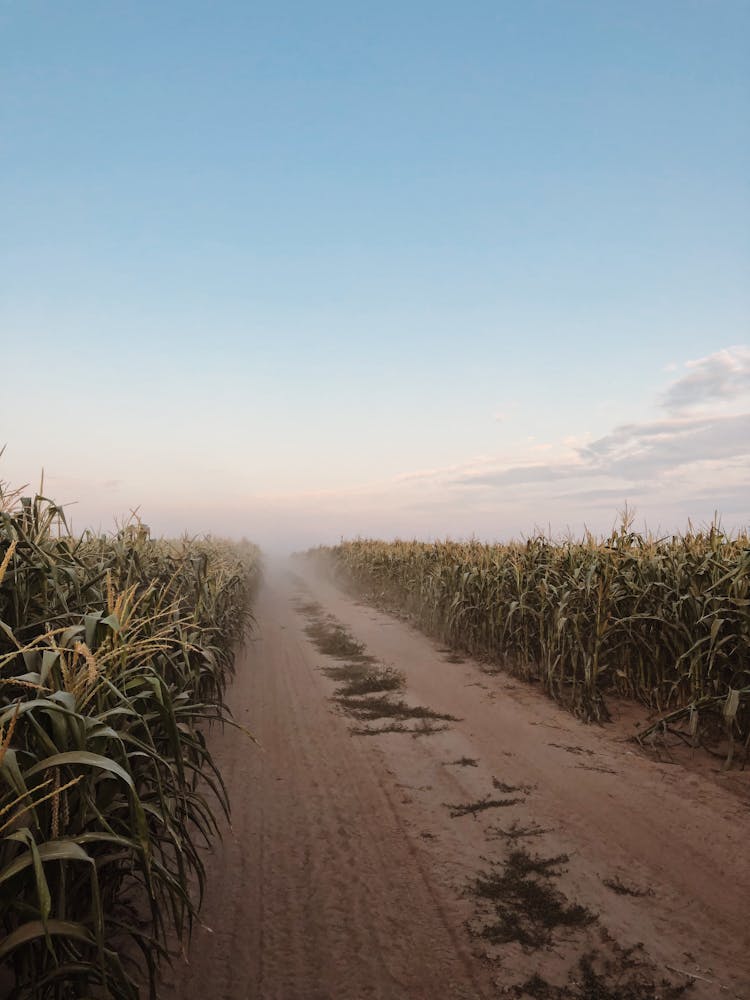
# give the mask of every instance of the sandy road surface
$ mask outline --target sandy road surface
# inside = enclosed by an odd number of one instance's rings
[[[207,864],[209,889],[186,961],[177,961],[160,996],[244,1000],[449,1000],[503,996],[538,972],[553,982],[574,982],[579,957],[594,950],[609,960],[640,942],[654,973],[685,981],[674,969],[694,975],[690,998],[750,997],[750,887],[748,783],[744,774],[730,778],[732,787],[635,754],[616,731],[583,726],[537,693],[500,675],[488,677],[475,663],[450,663],[431,641],[398,620],[357,603],[324,581],[307,580],[308,592],[381,661],[406,673],[406,700],[460,717],[444,731],[418,737],[404,732],[373,737],[349,735],[352,721],[331,706],[332,683],[318,670],[324,659],[304,633],[306,620],[293,606],[298,589],[287,575],[269,578],[257,603],[258,632],[239,668],[229,700],[236,718],[255,732],[263,748],[258,751],[234,730],[213,737],[232,801],[233,823]],[[528,953],[515,943],[492,948],[468,933],[465,922],[482,927],[481,912],[466,885],[494,859],[501,863],[512,843],[501,835],[514,824],[547,830],[523,844],[541,856],[569,855],[556,884],[569,901],[583,904],[599,917],[590,927],[555,933],[550,947]],[[513,805],[454,818],[448,805],[475,802],[493,793],[493,779],[521,788]],[[612,879],[647,894],[620,895],[604,883]],[[452,764],[465,757],[477,766]]]

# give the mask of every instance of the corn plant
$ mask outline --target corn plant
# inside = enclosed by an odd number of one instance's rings
[[[352,541],[311,551],[310,556],[333,569],[344,582],[362,589],[379,601],[405,609],[423,629],[455,647],[500,663],[523,678],[539,681],[545,690],[585,719],[607,719],[607,693],[637,699],[672,718],[690,715],[694,727],[701,713],[720,715],[731,747],[739,736],[747,740],[750,727],[750,539],[745,532],[730,537],[717,526],[659,539],[632,531],[627,520],[607,537],[554,540],[541,535],[509,544]]]
[[[188,935],[206,883],[200,848],[217,834],[217,812],[228,812],[227,794],[205,738],[209,725],[227,720],[223,694],[245,626],[260,565],[256,548],[248,543],[236,546],[215,539],[155,541],[137,520],[110,536],[70,536],[61,510],[45,497],[23,498],[0,489],[0,995],[15,998],[140,997],[143,968],[153,997],[157,970],[172,935]]]

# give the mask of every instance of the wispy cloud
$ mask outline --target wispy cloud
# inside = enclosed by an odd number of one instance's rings
[[[750,497],[750,347],[735,346],[685,364],[686,372],[673,380],[656,402],[663,415],[651,420],[622,424],[593,441],[567,436],[540,462],[538,450],[530,443],[525,451],[531,460],[521,461],[497,457],[419,473],[420,480],[428,482],[445,497],[452,495],[468,506],[513,500],[514,504],[544,500],[552,506],[559,500],[591,507],[632,498],[670,500],[670,492],[683,500],[696,496],[722,507],[723,490],[731,506],[737,509],[743,488]]]
[[[583,461],[598,473],[619,475],[632,480],[661,476],[669,471],[694,462],[711,459],[728,459],[750,454],[750,413],[727,416],[708,416],[685,419],[668,419],[649,423],[625,425],[617,428],[610,434],[592,443],[581,454]]]
[[[747,456],[750,463],[750,413],[727,416],[709,416],[683,419],[679,418],[619,426],[610,433],[584,447],[575,448],[574,460],[551,460],[546,463],[522,464],[485,470],[467,470],[448,479],[448,485],[468,487],[499,487],[593,477],[615,477],[631,483],[641,483],[646,480],[657,480],[668,473],[687,465],[706,460],[731,459]]]
[[[750,346],[739,345],[727,348],[703,358],[687,362],[688,372],[669,386],[663,396],[663,405],[669,412],[678,413],[708,404],[730,403],[750,394]]]
[[[451,481],[451,485],[457,485],[470,487],[487,486],[497,487],[544,482],[550,482],[571,477],[579,474],[585,470],[582,465],[558,463],[552,462],[547,464],[521,465],[484,472],[469,471]]]

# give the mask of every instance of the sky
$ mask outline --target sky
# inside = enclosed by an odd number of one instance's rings
[[[750,8],[749,0],[510,0],[339,2],[0,0],[0,447],[0,478],[13,486],[39,484],[67,509],[74,528],[111,528],[135,507],[156,534],[210,533],[252,537],[269,548],[292,549],[352,536],[509,538],[538,529],[607,531],[626,501],[652,530],[672,531],[719,516],[730,530],[750,525]]]

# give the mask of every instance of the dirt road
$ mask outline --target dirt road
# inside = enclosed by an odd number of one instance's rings
[[[689,999],[750,998],[750,865],[747,848],[750,789],[746,774],[709,778],[644,758],[617,731],[584,726],[536,692],[468,661],[458,663],[410,626],[351,599],[326,582],[308,579],[304,590],[286,574],[270,575],[257,602],[258,632],[241,662],[229,700],[236,718],[258,735],[260,750],[234,730],[213,736],[233,806],[232,826],[208,861],[208,894],[187,958],[176,962],[163,996],[224,1000],[456,1000],[502,996],[636,998],[648,994],[614,993],[615,985],[644,980],[692,983]],[[330,700],[336,686],[319,668],[329,661],[311,643],[299,603],[316,602],[348,630],[377,662],[404,672],[406,702],[458,717],[444,728],[414,722],[407,732],[352,736],[353,721]],[[512,913],[512,901],[523,906],[527,859],[555,859],[533,876],[561,906],[557,925],[549,913]],[[541,929],[545,941],[526,941],[517,927]],[[500,878],[484,880],[485,896],[470,891],[480,872]],[[669,997],[668,987],[656,985],[648,996]]]

